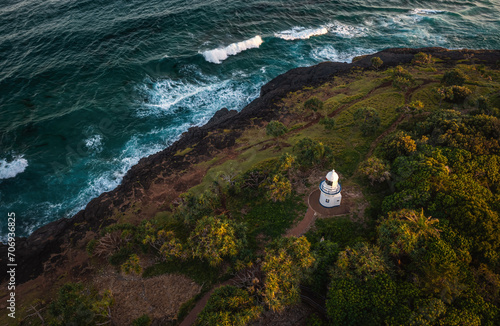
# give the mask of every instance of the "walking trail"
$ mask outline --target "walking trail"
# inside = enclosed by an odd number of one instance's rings
[[[195,306],[182,322],[179,326],[189,326],[193,325],[197,318],[199,314],[203,309],[207,303],[210,296],[216,288],[226,285],[230,284],[233,280],[233,278],[222,283],[216,285],[213,289],[208,292],[199,300]],[[287,237],[293,236],[298,237],[304,234],[309,228],[314,220],[316,216],[314,211],[308,204],[308,209],[306,213],[304,218],[293,228],[288,230],[286,234]]]

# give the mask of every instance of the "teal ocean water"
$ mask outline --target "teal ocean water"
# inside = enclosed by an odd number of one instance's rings
[[[6,234],[5,223],[8,211],[17,213],[17,235],[29,235],[34,229],[59,218],[72,216],[94,197],[117,186],[128,169],[141,158],[159,151],[169,145],[191,126],[204,124],[219,108],[240,109],[258,96],[260,87],[275,76],[295,67],[312,65],[326,60],[350,62],[353,57],[390,47],[441,46],[451,48],[500,48],[500,5],[498,1],[441,0],[435,1],[353,1],[193,0],[106,0],[0,0],[0,215],[0,238]]]

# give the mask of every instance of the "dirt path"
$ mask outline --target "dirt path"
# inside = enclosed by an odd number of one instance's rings
[[[216,289],[222,286],[226,285],[231,284],[231,283],[233,279],[231,279],[219,284],[215,286],[208,292],[197,302],[195,306],[182,322],[179,326],[189,326],[193,325],[197,318],[199,314],[203,309],[207,303],[210,296],[213,292]]]
[[[293,228],[288,230],[286,234],[287,238],[288,237],[292,236],[299,237],[305,233],[310,227],[312,223],[315,219],[315,213],[313,209],[309,206],[306,213],[304,218]]]
[[[199,314],[203,309],[207,303],[209,298],[213,291],[221,286],[231,284],[234,279],[231,279],[226,281],[215,286],[208,292],[197,302],[195,306],[182,322],[179,326],[189,326],[193,325],[197,318]],[[294,227],[286,232],[286,237],[294,236],[298,237],[304,234],[308,230],[312,223],[315,219],[315,213],[313,209],[308,205],[308,209],[303,219]]]

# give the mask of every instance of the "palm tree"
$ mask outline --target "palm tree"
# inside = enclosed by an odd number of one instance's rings
[[[405,214],[405,218],[411,223],[411,229],[416,233],[417,237],[423,237],[426,239],[433,237],[439,238],[439,234],[440,230],[436,229],[433,225],[439,222],[439,220],[431,217],[426,217],[423,212],[423,208],[419,213],[413,210],[408,211],[408,214]]]

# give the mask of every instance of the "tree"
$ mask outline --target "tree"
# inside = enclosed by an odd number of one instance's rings
[[[331,282],[328,293],[326,304],[327,313],[329,317],[329,325],[338,326],[373,325],[407,325],[411,310],[410,308],[413,300],[419,295],[418,290],[411,284],[407,282],[398,283],[392,279],[384,272],[364,281],[353,278],[340,278],[334,277]]]
[[[332,151],[329,147],[320,142],[311,139],[307,137],[300,139],[300,141],[294,146],[294,150],[297,154],[297,161],[300,166],[305,168],[309,168],[313,166],[318,165],[322,166],[331,164],[333,160],[333,156]]]
[[[266,129],[266,134],[275,138],[276,138],[276,145],[279,146],[279,141],[280,139],[288,130],[284,124],[278,121],[272,121],[267,124]]]
[[[380,125],[380,118],[377,110],[373,108],[369,107],[361,107],[356,110],[354,114],[354,118],[360,126],[363,134],[365,136],[372,134],[377,130]]]
[[[323,102],[316,97],[311,97],[311,98],[307,100],[304,104],[304,107],[306,110],[315,112],[320,111],[323,109]]]
[[[262,264],[262,270],[265,274],[264,285],[264,301],[267,306],[274,311],[282,311],[288,305],[296,303],[300,297],[299,283],[306,269],[312,266],[314,259],[310,252],[310,244],[305,237],[297,238],[293,237],[278,238],[267,247],[264,260]]]
[[[432,238],[439,238],[439,231],[435,226],[439,221],[430,217],[425,217],[422,210],[419,212],[412,210],[404,209],[399,211],[389,213],[389,217],[382,222],[377,229],[378,233],[378,242],[382,249],[389,255],[400,259],[404,256],[408,256],[414,252],[418,247],[419,240],[428,240]]]
[[[336,264],[332,270],[332,274],[334,277],[345,278],[353,278],[363,280],[365,281],[376,276],[378,274],[386,272],[388,269],[387,265],[384,260],[378,247],[371,247],[362,242],[357,244],[351,248],[348,245],[344,251],[340,252]]]
[[[398,131],[392,135],[387,138],[384,142],[384,150],[385,154],[388,159],[392,160],[400,156],[409,155],[413,153],[417,150],[417,146],[415,141],[408,134],[403,131]]]
[[[270,122],[269,122],[266,127],[266,134],[273,137],[280,137],[286,133],[287,132],[287,128],[284,125],[284,124],[278,121],[274,121],[274,120]]]
[[[461,262],[457,254],[450,244],[441,239],[431,239],[422,243],[420,250],[414,250],[411,255],[412,260],[415,268],[415,274],[414,281],[426,294],[439,296],[445,303],[450,303],[461,294],[466,287],[463,283],[465,276],[464,262]]]
[[[292,193],[292,187],[290,182],[287,178],[280,174],[277,174],[273,176],[271,184],[269,185],[268,196],[272,201],[277,202],[277,201],[281,202],[285,201],[287,197]]]
[[[382,66],[383,62],[380,57],[372,57],[371,60],[371,64],[377,71]]]
[[[257,319],[262,312],[262,307],[258,306],[249,295],[247,291],[230,285],[226,285],[218,288],[213,291],[206,305],[196,320],[195,325],[224,326],[242,326],[246,325],[253,320]]]
[[[381,183],[385,181],[389,181],[391,177],[390,171],[390,167],[388,163],[374,156],[372,156],[360,164],[359,168],[359,172],[369,180],[372,185],[376,182]]]
[[[223,215],[217,217],[211,216],[207,216],[197,221],[195,229],[191,233],[189,239],[189,245],[192,251],[192,256],[207,260],[211,266],[218,266],[222,261],[224,257],[236,256],[243,243],[242,239],[238,237],[238,225]]]
[[[296,157],[287,153],[283,153],[279,159],[279,163],[278,172],[281,173],[285,173],[283,174],[289,173],[292,168],[294,167],[296,159]]]

